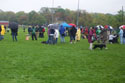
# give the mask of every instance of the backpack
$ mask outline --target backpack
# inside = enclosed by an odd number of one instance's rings
[[[125,38],[125,30],[123,30],[123,38]]]

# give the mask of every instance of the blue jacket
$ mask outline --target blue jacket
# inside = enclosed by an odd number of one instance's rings
[[[65,30],[65,29],[62,25],[59,29],[60,34],[64,34]]]

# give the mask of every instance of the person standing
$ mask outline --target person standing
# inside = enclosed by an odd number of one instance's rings
[[[18,28],[18,23],[14,22],[10,22],[8,28],[12,29],[11,30],[11,33],[13,41],[17,40],[15,41],[17,41]]]
[[[59,34],[59,33],[58,29],[55,29],[54,37],[55,39],[55,43],[56,45],[58,40]]]
[[[29,26],[28,29],[28,34],[31,35],[32,30],[32,26]]]
[[[79,41],[80,41],[81,33],[81,31],[79,27],[76,34],[76,40]]]
[[[32,40],[34,40],[34,37],[36,41],[37,39],[36,34],[36,30],[34,25],[32,28]]]
[[[17,36],[18,28],[14,29],[13,27],[11,30],[11,32],[13,41],[15,41],[16,40],[17,42]]]
[[[65,41],[64,36],[65,38],[65,31],[66,31],[64,27],[61,25],[59,29],[61,41],[61,43],[64,43]]]
[[[38,38],[39,34],[39,26],[37,25],[35,29],[36,33],[36,37]]]
[[[106,28],[103,28],[100,34],[100,38],[103,45],[104,44],[105,45],[105,49],[108,49],[106,45],[109,38],[108,32]]]
[[[123,44],[123,29],[121,27],[119,32],[120,40],[120,44]]]
[[[1,39],[4,39],[5,30],[4,25],[1,25]]]
[[[93,34],[93,28],[91,26],[88,34],[88,39],[89,45],[90,43],[89,49],[92,50],[93,44],[92,38]]]
[[[72,42],[75,43],[75,39],[77,30],[73,25],[70,30],[70,42],[72,45]]]
[[[2,29],[1,28],[1,24],[0,26],[0,40],[2,40],[1,37],[1,33]]]
[[[100,35],[101,31],[100,28],[97,28],[96,33],[97,38],[97,42],[100,43]]]
[[[42,38],[43,38],[43,32],[42,31],[43,27],[41,26],[39,26],[39,37]]]

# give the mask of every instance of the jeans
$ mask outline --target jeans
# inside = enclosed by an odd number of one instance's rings
[[[57,44],[58,38],[56,38],[54,42],[56,43],[54,44]]]
[[[34,36],[36,41],[37,39],[36,34],[32,34],[32,40],[34,40]]]
[[[74,40],[75,42],[75,36],[70,36],[70,41]]]
[[[2,40],[2,35],[0,35],[0,40]]]
[[[17,33],[13,33],[12,31],[12,37],[13,41],[16,40],[17,42]]]
[[[61,42],[65,42],[64,36],[60,35],[61,41]]]
[[[120,43],[123,44],[123,36],[120,36]]]

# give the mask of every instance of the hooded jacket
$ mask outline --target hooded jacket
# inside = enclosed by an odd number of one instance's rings
[[[4,25],[1,25],[1,35],[4,35],[5,34],[5,30]]]

